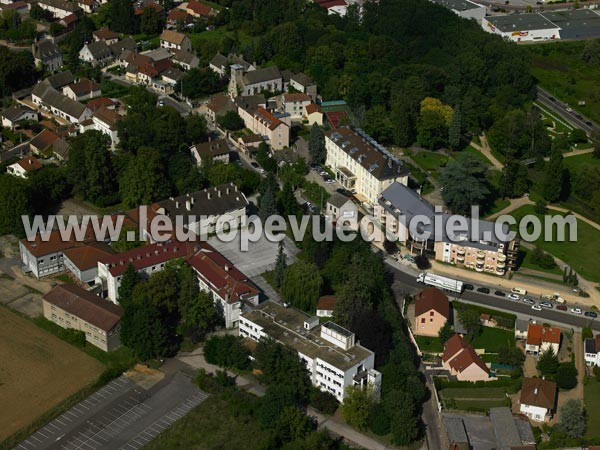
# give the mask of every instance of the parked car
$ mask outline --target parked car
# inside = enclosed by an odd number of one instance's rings
[[[502,297],[505,297],[506,295],[503,291],[497,290],[494,293],[494,295]]]
[[[556,309],[562,311],[567,311],[567,307],[564,305],[557,305]]]
[[[535,304],[535,301],[529,297],[524,297],[523,300],[523,302],[528,304],[533,305]]]
[[[576,307],[574,307],[570,309],[570,311],[571,313],[579,315],[583,314],[583,312],[580,308]]]
[[[536,311],[541,311],[542,309],[542,307],[540,305],[534,304],[531,308]]]
[[[586,311],[584,314],[584,316],[593,318],[597,318],[597,313],[592,311]]]
[[[485,287],[479,287],[481,288],[477,288],[477,292],[484,293],[484,294],[488,294],[490,293],[490,289]]]
[[[464,289],[467,290],[472,291],[474,290],[474,286],[471,284],[464,283],[463,286]]]
[[[252,167],[258,169],[259,167],[258,163],[256,162],[252,162],[250,163]]]
[[[352,197],[352,193],[346,189],[342,188],[338,188],[337,190],[336,188],[336,192],[340,193],[340,194],[348,197]]]
[[[524,289],[519,287],[513,287],[511,290],[511,292],[515,294],[526,295],[527,293],[528,292]]]
[[[545,308],[552,309],[553,307],[552,303],[548,302],[547,302],[543,301],[545,302],[540,302],[540,306],[544,307]]]
[[[512,293],[508,295],[508,298],[512,300],[518,301],[520,300],[520,296],[517,294]]]

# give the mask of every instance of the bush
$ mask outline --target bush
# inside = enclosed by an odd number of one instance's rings
[[[228,335],[222,336],[213,336],[207,340],[204,346],[204,355],[207,362],[223,367],[230,368],[234,368],[240,370],[247,370],[250,366],[249,352],[243,344],[241,339],[237,337]]]
[[[424,270],[428,269],[432,266],[431,265],[427,257],[423,255],[416,255],[414,259],[417,266],[419,270]]]
[[[335,413],[339,405],[339,403],[334,395],[328,392],[324,392],[317,388],[313,388],[310,394],[310,405],[312,406],[320,412],[327,415],[331,415]]]
[[[368,428],[375,434],[381,436],[387,435],[391,430],[391,424],[390,417],[382,406],[379,405],[374,408],[369,417],[369,423]]]
[[[557,370],[555,379],[557,384],[560,389],[571,389],[577,386],[577,379],[578,371],[573,363],[561,363]]]

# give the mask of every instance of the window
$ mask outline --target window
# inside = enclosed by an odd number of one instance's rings
[[[426,319],[424,318],[422,318],[421,321],[422,324],[426,323]]]

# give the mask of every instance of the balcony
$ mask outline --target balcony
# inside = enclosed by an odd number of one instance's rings
[[[465,259],[465,256],[463,255],[457,255],[456,260],[457,262],[461,264],[464,263]]]
[[[495,266],[498,268],[502,268],[503,270],[506,266],[506,263],[503,261],[497,261],[497,265]]]
[[[505,254],[501,253],[500,252],[497,256],[497,261],[500,262],[505,262],[507,258],[507,256]]]
[[[504,275],[505,271],[505,270],[506,269],[502,268],[497,267],[496,270],[496,274],[501,276]]]
[[[484,270],[484,264],[482,263],[478,263],[477,265],[476,263],[475,270],[478,272],[483,272]]]
[[[457,250],[457,255],[463,256],[463,260],[465,255],[466,251],[465,247],[458,247]]]
[[[477,251],[476,256],[478,261],[479,260],[484,260],[486,256],[486,252],[482,251]]]

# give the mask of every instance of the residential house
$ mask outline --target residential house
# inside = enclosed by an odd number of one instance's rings
[[[99,97],[101,94],[101,86],[97,83],[92,80],[85,78],[83,78],[78,81],[63,88],[63,94],[73,100],[78,101],[82,101],[90,99],[94,97]]]
[[[290,76],[289,87],[294,89],[294,90],[305,94],[309,96],[313,102],[316,102],[317,96],[317,86],[313,79],[301,72],[300,73]]]
[[[249,155],[251,153],[256,151],[261,143],[265,140],[260,136],[256,134],[251,134],[249,135],[244,135],[239,137],[237,143],[238,148],[242,150],[245,154]]]
[[[74,284],[63,284],[55,287],[42,297],[44,317],[49,320],[64,328],[77,330],[85,333],[86,341],[106,352],[114,350],[120,346],[120,320],[124,313],[123,309]]]
[[[28,13],[30,8],[29,3],[21,0],[11,2],[0,2],[0,11],[14,11],[22,16]]]
[[[124,39],[110,44],[109,43],[109,47],[114,59],[118,57],[125,51],[137,51],[137,43],[132,37],[128,37]]]
[[[2,126],[6,128],[10,128],[12,130],[19,126],[20,123],[25,122],[38,122],[38,113],[35,111],[25,106],[18,105],[16,106],[12,106],[4,110],[1,115],[2,121]]]
[[[336,180],[347,189],[355,193],[358,199],[371,204],[375,204],[380,194],[387,188],[396,181],[404,185],[408,185],[408,172],[402,162],[389,153],[385,148],[378,144],[369,136],[360,130],[347,128],[341,128],[325,132],[326,149],[327,153],[326,164],[334,171]]]
[[[113,60],[113,54],[110,48],[104,40],[98,40],[93,42],[87,43],[82,48],[79,53],[79,59],[85,62],[89,63],[93,66],[105,66]]]
[[[69,14],[61,19],[58,23],[66,29],[66,30],[71,31],[75,26],[79,20],[79,16],[76,14]]]
[[[92,99],[86,103],[86,106],[90,111],[94,112],[103,107],[114,110],[117,106],[117,102],[109,98],[105,97],[98,97]]]
[[[222,228],[226,223],[232,228],[237,228],[243,224],[247,217],[247,208],[249,203],[245,195],[234,184],[230,183],[217,186],[161,201],[152,205],[153,211],[157,214],[162,214],[172,218],[182,218],[182,226],[199,236],[205,236],[216,231],[217,224]]]
[[[50,12],[55,19],[62,19],[72,14],[81,15],[82,11],[81,7],[77,3],[64,0],[38,0],[37,4],[43,9]]]
[[[249,306],[255,306],[259,305],[260,290],[240,271],[229,261],[208,244],[203,242],[202,248],[186,261],[194,270],[201,290],[211,293],[218,312],[225,322],[226,328],[234,328],[238,326],[243,308]]]
[[[174,91],[177,84],[184,76],[184,73],[175,67],[169,67],[168,69],[161,73],[161,79],[166,85],[170,87],[168,91]]]
[[[517,318],[515,321],[515,339],[524,340],[526,340],[527,336],[528,329],[530,322],[531,321]]]
[[[36,84],[32,91],[32,102],[40,107],[42,112],[48,112],[65,123],[72,123],[77,124],[91,116],[91,111],[87,109],[85,105],[70,98],[64,95],[51,86],[50,82],[47,79]]]
[[[450,318],[450,309],[448,297],[439,289],[433,287],[429,287],[416,294],[414,298],[415,312],[415,325],[413,330],[415,335],[432,336],[438,336],[440,330]]]
[[[199,59],[194,53],[187,51],[183,50],[175,53],[172,58],[173,62],[184,70],[186,71],[190,70],[194,68],[198,68],[199,64]]]
[[[225,115],[227,112],[232,111],[237,112],[238,108],[228,96],[221,94],[215,94],[209,101],[206,106],[206,113],[205,115],[208,122],[213,125],[216,124],[217,117]]]
[[[460,381],[487,381],[491,380],[488,368],[481,358],[460,334],[454,334],[444,345],[444,350],[442,356],[442,366]]]
[[[528,327],[525,349],[527,354],[531,354],[535,356],[546,352],[551,346],[555,354],[558,354],[561,338],[561,332],[559,328],[545,326],[531,322]]]
[[[316,317],[332,317],[335,308],[336,300],[336,295],[325,295],[327,296],[322,296],[317,300],[316,313]]]
[[[327,218],[329,218],[332,222],[336,222],[340,220],[346,220],[358,224],[358,211],[356,205],[347,197],[335,191],[329,198],[326,204],[325,213]]]
[[[226,139],[219,139],[197,144],[190,147],[191,156],[199,167],[206,161],[210,160],[227,164],[230,160],[230,149]]]
[[[495,232],[496,222],[466,218],[467,230],[455,230],[452,236],[446,232],[447,221],[455,219],[449,214],[436,212],[436,208],[403,183],[394,182],[380,194],[374,209],[375,220],[385,228],[386,232],[394,236],[412,252],[422,254],[427,253],[436,260],[481,272],[503,276],[506,270],[515,267],[519,244],[518,240],[508,241],[504,240]],[[430,217],[430,223],[416,223],[419,217]],[[508,225],[504,224],[504,233],[508,233],[509,229]]]
[[[108,245],[103,242],[94,243],[80,247],[75,247],[67,249],[63,252],[63,260],[65,268],[68,271],[81,283],[93,284],[98,276],[98,262],[102,261],[115,253]]]
[[[32,156],[27,156],[8,166],[6,170],[8,174],[21,178],[26,179],[28,178],[29,174],[34,172],[42,168],[42,164],[40,163],[38,159]]]
[[[235,64],[231,66],[231,77],[228,89],[229,94],[235,97],[239,96],[254,95],[262,93],[266,91],[274,93],[283,91],[283,78],[281,73],[277,67],[272,66],[251,71],[246,71],[240,64]]]
[[[173,66],[173,61],[166,59],[153,62],[141,65],[137,69],[136,77],[137,83],[147,86],[159,92],[166,93],[171,92],[173,87],[171,84],[162,80],[162,75]],[[129,72],[129,65],[128,70]]]
[[[519,403],[520,405],[520,412],[532,420],[538,422],[545,422],[551,418],[556,407],[557,393],[557,386],[555,382],[549,381],[539,378],[530,378],[526,377],[523,379]]]
[[[311,103],[305,107],[305,119],[307,120],[309,127],[316,123],[319,126],[323,126],[323,120],[324,116],[322,110],[317,104]]]
[[[87,14],[91,14],[95,12],[96,8],[96,2],[93,0],[75,0],[75,4],[76,2],[82,10]]]
[[[119,36],[108,28],[104,27],[94,31],[92,34],[94,41],[104,41],[108,46],[119,41]]]
[[[187,4],[186,11],[190,15],[195,18],[199,18],[201,17],[206,18],[216,16],[217,11],[205,4],[199,2],[195,0],[189,0]]]
[[[250,63],[244,60],[243,56],[237,54],[231,53],[225,56],[218,52],[211,60],[208,67],[223,78],[230,76],[230,66],[234,65],[240,67],[244,72],[248,72],[256,70],[256,63]]]
[[[62,90],[62,88],[69,84],[75,83],[75,79],[73,75],[70,70],[66,70],[68,71],[63,71],[46,77],[44,81],[50,84],[51,87],[57,90]]]
[[[181,33],[171,30],[165,30],[160,36],[160,47],[168,49],[174,52],[183,50],[186,51],[191,52],[192,48],[191,44],[191,40],[185,34]]]
[[[284,93],[277,97],[277,108],[281,113],[290,115],[291,121],[296,122],[301,122],[306,115],[306,107],[311,104],[311,99],[307,94],[301,93]]]
[[[102,284],[102,290],[107,293],[107,298],[114,303],[118,304],[119,288],[123,274],[129,265],[133,265],[134,269],[140,276],[147,277],[156,272],[163,270],[167,262],[182,258],[181,259],[192,256],[197,249],[197,244],[190,242],[182,242],[170,241],[163,243],[155,243],[146,245],[121,253],[108,256],[98,262],[98,277],[95,284]]]
[[[593,366],[597,365],[600,366],[600,333],[593,338],[586,338],[584,342],[584,353],[585,361],[587,366]]]
[[[41,155],[46,155],[52,147],[55,142],[59,140],[59,136],[53,132],[47,129],[44,129],[30,140],[29,145],[31,151],[36,154]]]
[[[111,144],[113,147],[117,145],[119,141],[116,124],[120,116],[118,114],[114,109],[110,109],[105,107],[101,107],[94,112],[92,118],[94,129],[103,133],[109,136],[111,140]]]
[[[251,339],[258,342],[262,339],[272,339],[296,351],[308,370],[312,384],[321,390],[332,394],[342,403],[348,386],[371,386],[377,396],[380,391],[382,374],[374,369],[375,353],[357,343],[354,333],[332,322],[327,322],[321,325],[318,317],[311,316],[293,307],[287,307],[269,300],[240,315],[239,330],[240,336]]]
[[[334,14],[343,17],[347,14],[347,9],[352,0],[314,0],[318,5],[327,10],[329,15],[333,15]]]
[[[193,23],[193,17],[185,11],[177,8],[170,10],[167,16],[166,23],[167,29],[177,28],[175,29],[183,28]]]
[[[56,160],[60,161],[64,161],[68,160],[68,157],[70,149],[70,144],[62,138],[58,138],[51,146],[52,151],[52,155]]]
[[[238,113],[244,122],[245,126],[252,132],[263,137],[264,140],[270,145],[273,150],[278,150],[289,147],[290,141],[290,126],[285,123],[278,117],[263,107],[253,108],[254,107],[246,108],[238,105]],[[239,96],[235,103],[238,103]]]
[[[62,53],[58,45],[51,40],[47,39],[34,42],[32,45],[32,51],[35,63],[37,67],[42,68],[46,71],[50,72],[59,71],[63,64]]]

